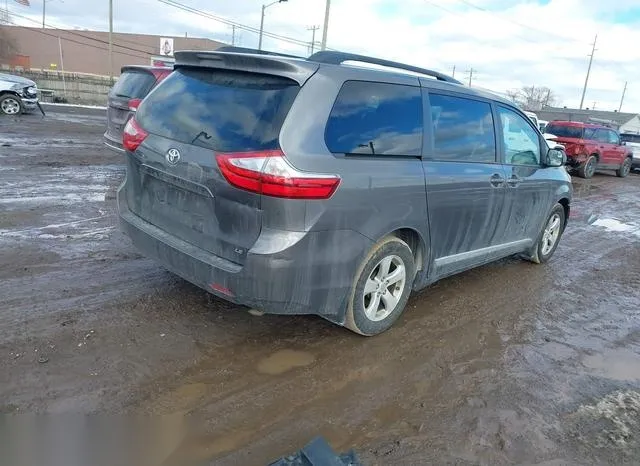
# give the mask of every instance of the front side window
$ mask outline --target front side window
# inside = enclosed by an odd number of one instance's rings
[[[615,132],[611,130],[607,130],[608,138],[608,142],[611,144],[619,145],[620,143],[620,141],[619,136]]]
[[[585,139],[590,139],[598,141],[598,142],[609,143],[609,138],[608,131],[603,129],[599,129],[592,131],[591,137],[588,137],[588,135],[585,135]]]
[[[492,163],[496,161],[496,148],[493,117],[490,104],[465,98],[434,94],[430,94],[429,98],[431,106],[434,140],[434,160],[462,162]]]
[[[341,88],[328,121],[325,135],[326,145],[332,153],[379,155],[419,156],[422,152],[423,124],[421,88],[402,85],[356,81],[348,81]]]
[[[540,140],[538,134],[525,118],[513,111],[503,107],[499,107],[498,111],[502,125],[505,151],[505,163],[512,165],[539,165],[541,159]]]

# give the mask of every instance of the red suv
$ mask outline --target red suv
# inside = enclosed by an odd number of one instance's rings
[[[554,140],[564,145],[567,156],[567,164],[576,171],[581,178],[591,178],[597,169],[604,169],[615,170],[618,177],[625,177],[629,174],[632,164],[632,152],[621,140],[619,134],[610,128],[601,125],[577,122],[561,121],[553,121],[547,125],[545,132],[555,136]]]

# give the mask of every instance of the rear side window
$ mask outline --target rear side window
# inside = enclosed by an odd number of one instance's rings
[[[327,146],[332,153],[414,156],[421,156],[422,148],[423,127],[422,102],[420,88],[416,87],[384,83],[349,81],[342,86],[333,108],[327,124],[325,136]]]
[[[113,96],[122,97],[133,99],[142,99],[147,95],[155,83],[156,79],[151,73],[140,71],[125,71],[117,81],[112,90]]]
[[[584,128],[579,126],[572,126],[559,124],[549,123],[546,128],[546,133],[552,134],[559,137],[572,138],[581,139],[584,135]],[[589,135],[593,138],[593,133]]]
[[[434,159],[446,161],[492,163],[496,161],[496,147],[494,125],[491,107],[489,103],[458,97],[435,94],[430,94],[430,98],[434,137]]]
[[[285,118],[299,90],[298,83],[286,78],[245,72],[187,68],[177,70],[163,81],[145,100],[138,111],[136,118],[144,129],[150,133],[172,139],[179,142],[196,145],[222,152],[241,152],[279,149],[279,134]]]

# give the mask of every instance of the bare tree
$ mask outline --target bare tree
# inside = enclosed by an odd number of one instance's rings
[[[538,87],[531,85],[533,86],[524,86],[519,89],[506,90],[506,94],[510,100],[526,110],[532,111],[536,111],[540,110],[546,106],[552,106],[557,103],[558,99],[556,94],[552,90],[547,87]]]

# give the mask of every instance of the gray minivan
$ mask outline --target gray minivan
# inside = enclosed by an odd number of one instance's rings
[[[553,255],[568,219],[572,190],[562,151],[550,150],[538,129],[517,107],[495,95],[467,88],[452,78],[433,71],[364,56],[324,51],[305,59],[270,54],[196,51],[176,53],[175,71],[147,96],[124,131],[127,176],[117,195],[122,226],[139,249],[185,279],[226,300],[276,314],[316,314],[363,335],[375,335],[389,328],[403,311],[410,294],[444,277],[512,255],[519,255],[541,264]]]

